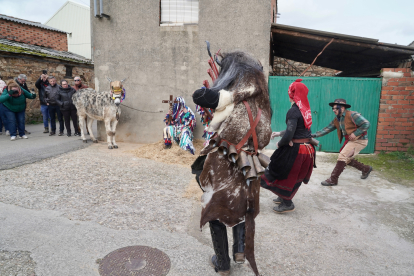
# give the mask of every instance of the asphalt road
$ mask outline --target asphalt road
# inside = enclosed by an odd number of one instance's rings
[[[76,150],[85,148],[92,144],[90,140],[86,143],[83,143],[79,136],[66,137],[66,130],[64,136],[57,136],[59,135],[51,136],[43,133],[44,128],[42,123],[36,125],[26,125],[26,130],[32,133],[28,135],[29,139],[18,139],[14,141],[10,141],[10,136],[6,136],[4,132],[0,137],[0,170],[9,169],[19,166],[36,162],[48,158]],[[96,133],[96,121],[94,121],[93,128],[94,133]]]

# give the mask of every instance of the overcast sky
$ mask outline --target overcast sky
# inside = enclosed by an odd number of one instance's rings
[[[280,15],[277,22],[283,24],[319,30],[378,39],[382,42],[395,43],[403,45],[407,45],[414,40],[414,0],[344,0],[340,1],[328,0],[278,0],[278,8]],[[0,0],[0,13],[37,22],[45,23],[67,0]],[[73,0],[72,1],[89,6],[89,0]]]

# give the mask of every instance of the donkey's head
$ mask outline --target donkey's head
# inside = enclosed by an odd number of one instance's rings
[[[110,83],[111,93],[111,97],[116,105],[116,106],[120,106],[119,105],[123,99],[125,94],[125,91],[122,83],[127,79],[124,79],[120,81],[113,81],[109,78],[107,76],[107,78]]]

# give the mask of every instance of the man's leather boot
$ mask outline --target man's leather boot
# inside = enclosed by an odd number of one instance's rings
[[[222,276],[226,276],[230,275],[230,260],[228,252],[228,242],[226,226],[222,223],[217,220],[209,222],[212,239],[215,255],[212,256],[211,260],[211,264],[214,268],[217,273]]]
[[[371,167],[373,166],[366,165],[354,159],[352,159],[350,163],[348,165],[352,166],[353,167],[362,172],[361,179],[366,179],[369,175],[373,168]]]
[[[49,129],[50,128],[46,127],[43,132],[44,133],[49,133]]]
[[[232,228],[233,232],[233,260],[237,263],[242,265],[245,261],[245,256],[244,252],[245,246],[245,222],[244,222],[237,225]]]
[[[331,177],[321,183],[322,185],[327,186],[333,186],[338,184],[338,179],[340,175],[343,171],[346,165],[346,162],[344,161],[337,161],[337,163],[331,174]]]

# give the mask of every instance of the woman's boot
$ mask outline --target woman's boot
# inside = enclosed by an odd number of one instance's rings
[[[212,256],[211,261],[211,265],[214,267],[215,271],[219,273],[219,275],[224,276],[230,275],[230,259],[228,253],[228,242],[226,226],[217,220],[209,222],[215,255]]]
[[[245,222],[244,222],[237,225],[232,228],[233,232],[233,259],[236,263],[241,264],[245,262],[245,256],[244,252],[245,246]]]

